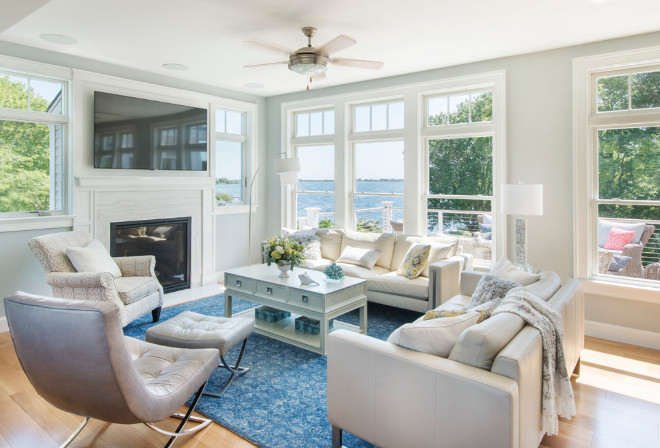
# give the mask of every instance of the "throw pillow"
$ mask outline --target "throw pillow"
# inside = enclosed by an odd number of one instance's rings
[[[346,246],[337,260],[337,263],[343,263],[352,264],[363,267],[367,269],[373,269],[381,254],[381,252],[376,250],[369,250],[350,246]]]
[[[454,243],[440,243],[430,242],[431,248],[427,262],[421,274],[424,277],[429,277],[430,273],[429,270],[429,266],[434,263],[444,260],[451,256],[450,254],[454,248]]]
[[[607,250],[612,250],[623,251],[624,247],[628,244],[630,244],[635,234],[635,231],[627,231],[616,227],[612,227],[603,248]]]
[[[300,243],[304,245],[303,253],[303,257],[307,260],[322,260],[321,251],[321,240],[312,230],[311,234],[309,231],[298,231],[300,232],[295,232],[290,235],[291,239]]]
[[[603,248],[606,241],[607,241],[611,228],[616,227],[623,230],[636,232],[631,241],[631,244],[638,244],[640,241],[647,224],[643,222],[639,223],[629,223],[609,221],[602,219],[598,219],[598,246]]]
[[[624,269],[624,268],[632,259],[631,257],[622,255],[615,254],[612,259],[607,270],[613,272],[618,272]]]
[[[388,342],[414,350],[439,356],[446,358],[451,351],[459,335],[466,329],[475,324],[479,318],[479,313],[475,312],[470,312],[459,316],[418,321],[413,323],[405,324],[394,331],[388,338]]]
[[[471,301],[467,308],[470,309],[492,300],[501,301],[508,292],[510,290],[516,287],[520,287],[522,285],[515,281],[502,279],[501,277],[491,274],[485,274],[480,280],[472,296]]]
[[[422,272],[428,261],[429,255],[431,251],[431,245],[414,245],[409,250],[404,259],[397,270],[397,274],[412,280],[419,276]]]
[[[115,278],[123,276],[118,266],[109,254],[101,242],[97,240],[93,240],[85,247],[66,247],[66,253],[71,263],[78,272],[110,272]]]
[[[432,319],[454,317],[464,315],[468,313],[476,312],[480,314],[476,323],[479,323],[490,317],[495,307],[495,301],[486,302],[488,303],[468,310],[435,310],[429,311],[424,315],[422,320],[428,320]]]
[[[524,286],[527,286],[538,281],[540,278],[540,274],[536,274],[524,271],[515,266],[511,261],[504,257],[503,257],[494,265],[491,271],[491,274],[498,276],[506,280],[511,280],[519,283]]]

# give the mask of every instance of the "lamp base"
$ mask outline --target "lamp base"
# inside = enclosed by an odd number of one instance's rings
[[[523,268],[527,267],[527,250],[526,241],[527,235],[526,222],[526,218],[521,216],[516,219],[516,245],[515,260],[515,264]]]

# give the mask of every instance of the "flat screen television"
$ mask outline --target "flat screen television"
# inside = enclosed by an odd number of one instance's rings
[[[193,171],[206,171],[208,158],[207,117],[207,109],[198,108],[95,91],[94,96],[94,167],[104,169],[180,170]]]

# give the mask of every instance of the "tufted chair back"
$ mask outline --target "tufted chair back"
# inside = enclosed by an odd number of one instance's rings
[[[66,253],[66,247],[86,247],[92,240],[91,236],[86,231],[71,231],[67,232],[54,233],[36,237],[30,240],[28,244],[33,253],[47,272],[77,272],[70,262]]]

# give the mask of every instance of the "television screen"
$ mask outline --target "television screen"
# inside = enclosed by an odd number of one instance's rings
[[[94,95],[94,167],[112,169],[177,170],[206,171],[208,158],[207,143],[207,109],[198,108],[112,94],[96,91]]]

